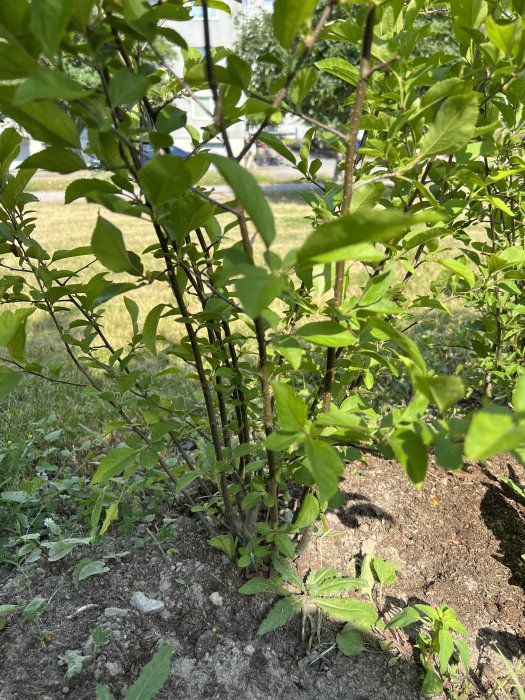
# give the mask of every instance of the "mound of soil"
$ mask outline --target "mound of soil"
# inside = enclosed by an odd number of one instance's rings
[[[354,658],[344,657],[333,643],[338,626],[323,618],[319,631],[302,641],[300,616],[285,627],[261,638],[256,635],[257,626],[273,602],[269,596],[244,597],[237,592],[244,578],[223,554],[209,547],[197,521],[181,515],[175,522],[177,553],[168,557],[154,541],[139,549],[123,539],[108,539],[98,547],[80,550],[55,564],[42,564],[28,577],[24,572],[0,569],[0,605],[42,597],[47,601],[40,618],[24,622],[15,614],[0,635],[0,699],[10,700],[94,699],[97,682],[108,684],[115,698],[122,698],[143,667],[163,643],[173,647],[172,673],[158,698],[188,700],[242,698],[246,700],[271,699],[308,700],[322,696],[324,700],[418,700],[421,683],[418,666],[409,653],[393,667],[373,639],[368,640],[369,650]],[[415,491],[396,463],[370,458],[368,466],[349,464],[342,487],[347,499],[343,507],[329,516],[330,530],[316,539],[298,561],[300,573],[329,564],[346,574],[352,557],[370,552],[402,562],[403,568],[396,583],[387,589],[386,611],[415,602],[451,605],[469,630],[475,670],[468,698],[484,698],[493,679],[503,673],[499,658],[490,643],[494,640],[509,659],[525,652],[524,593],[525,509],[497,479],[519,468],[505,460],[482,466],[474,465],[455,477],[433,468],[422,491]],[[105,559],[110,571],[74,584],[72,573],[79,558]],[[139,612],[130,601],[137,591],[164,603],[164,611],[148,615]],[[81,673],[68,680],[62,659],[70,649],[86,657]],[[99,626],[112,632],[108,644],[97,649],[94,659],[90,633]],[[514,475],[519,482],[523,472]]]

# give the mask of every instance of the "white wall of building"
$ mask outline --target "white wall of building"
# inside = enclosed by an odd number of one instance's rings
[[[231,10],[231,14],[215,9],[209,9],[209,19],[210,41],[211,48],[222,47],[233,48],[236,40],[237,19],[242,10],[241,5],[233,0],[226,0]],[[214,103],[210,90],[203,90],[195,93],[195,98],[185,98],[177,100],[174,104],[187,113],[188,124],[194,127],[200,131],[211,123],[212,119],[209,113],[214,111]],[[192,20],[184,22],[168,22],[169,26],[173,27],[185,40],[190,48],[197,48],[204,55],[205,51],[204,16],[201,8],[194,8]],[[228,129],[228,135],[234,153],[238,153],[243,149],[246,130],[244,121],[234,125]],[[190,136],[184,129],[179,129],[173,136],[175,146],[185,151],[191,151],[193,147]],[[205,148],[224,154],[225,149],[221,138],[215,138]],[[174,62],[174,69],[180,75],[183,70],[182,60]]]

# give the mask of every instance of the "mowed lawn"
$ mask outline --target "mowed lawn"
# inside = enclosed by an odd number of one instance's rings
[[[58,422],[80,433],[93,430],[99,431],[106,422],[112,418],[109,407],[98,400],[87,397],[82,389],[48,382],[36,377],[26,376],[21,384],[3,403],[3,410],[0,414],[0,441],[14,438],[22,432],[31,432],[32,425],[52,413],[56,414]],[[56,202],[40,202],[35,205],[37,221],[33,235],[49,252],[89,245],[98,215],[103,216],[119,227],[123,234],[126,246],[130,250],[140,253],[157,240],[150,224],[144,220],[112,213],[99,206],[80,201],[67,205]],[[65,353],[55,327],[43,312],[35,312],[28,323],[27,355],[29,360],[49,367],[53,362],[64,363],[57,376],[68,381],[83,381]],[[270,198],[278,233],[274,246],[275,251],[282,255],[301,244],[311,230],[311,224],[305,217],[310,210],[297,193],[282,195],[275,195]],[[132,335],[131,321],[121,296],[106,304],[103,322],[104,330],[114,347],[125,347]],[[125,293],[140,306],[139,327],[143,324],[148,312],[159,303],[175,303],[165,283],[159,282]],[[174,342],[185,333],[183,328],[169,319],[159,325],[159,332]],[[66,260],[58,264],[67,269],[78,269],[91,259],[86,257]],[[153,371],[169,361],[166,357],[154,358],[146,353],[140,360],[150,364]],[[96,263],[80,274],[83,280],[105,269]],[[149,255],[145,260],[145,269],[161,270],[160,262]],[[114,275],[108,272],[108,278],[120,281],[131,279],[126,274]],[[226,225],[232,218],[226,214],[220,217],[221,224]],[[238,233],[234,230],[228,235],[233,244]],[[187,383],[179,380],[179,385],[188,390]],[[177,382],[176,374],[172,381]]]
[[[21,426],[30,431],[31,424],[52,413],[74,430],[99,430],[110,418],[108,406],[73,387],[53,384],[34,377],[25,377],[22,383],[3,404],[4,411],[0,412],[0,437],[18,433]],[[156,240],[150,223],[145,220],[114,214],[99,206],[79,201],[66,206],[60,203],[39,202],[35,205],[37,220],[34,236],[49,252],[88,245],[99,214],[107,218],[122,230],[127,249],[140,253]],[[302,243],[312,229],[308,215],[312,212],[298,193],[273,194],[269,198],[276,221],[277,237],[271,248],[282,256]],[[76,381],[82,380],[66,355],[55,328],[43,312],[37,312],[29,319],[27,352],[29,360],[39,362],[47,367],[54,361],[63,363],[59,378]],[[132,335],[132,325],[122,297],[117,297],[106,304],[102,323],[107,336],[115,348],[126,347]],[[140,308],[139,327],[143,324],[148,312],[160,303],[173,304],[173,299],[165,283],[157,282],[143,288],[126,292],[126,296],[136,301]],[[453,317],[426,309],[417,310],[417,315],[428,322],[432,316],[440,328],[440,335],[453,335],[456,328],[466,319],[465,310],[461,303],[452,301]],[[442,268],[433,261],[421,268],[405,290],[408,298],[429,293],[430,282]],[[160,321],[159,332],[172,342],[176,342],[184,333],[184,327],[170,318]],[[368,277],[362,266],[356,264],[351,267],[348,294],[356,294]],[[161,354],[157,359],[145,352],[140,359],[141,365],[151,366],[152,372],[176,361]],[[425,322],[413,331],[432,353],[433,338],[424,337],[428,332]],[[193,391],[191,384],[182,376],[173,375],[174,390]],[[59,264],[68,269],[78,269],[91,258],[76,258]],[[145,258],[145,269],[161,270],[161,263],[150,255]],[[80,274],[84,280],[105,268],[96,263]],[[108,278],[118,281],[134,281],[125,274],[116,275],[108,274]],[[224,227],[233,219],[230,214],[221,214],[219,220]],[[262,259],[263,247],[259,240],[256,244],[257,259]],[[232,229],[227,238],[234,243],[238,234],[237,229]],[[444,256],[451,255],[451,250],[444,244]],[[405,274],[399,266],[399,282]],[[446,241],[455,249],[453,238]],[[279,311],[281,303],[277,302],[274,310]]]

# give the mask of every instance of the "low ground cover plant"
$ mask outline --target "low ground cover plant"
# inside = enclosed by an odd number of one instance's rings
[[[252,66],[229,49],[211,47],[208,10],[230,11],[220,1],[64,0],[4,0],[0,10],[0,111],[47,146],[10,172],[22,140],[15,127],[0,134],[0,399],[16,390],[25,373],[57,384],[72,385],[108,405],[110,449],[101,449],[87,467],[92,490],[91,538],[103,535],[138,491],[160,488],[187,504],[210,532],[210,540],[244,569],[264,571],[303,552],[327,511],[342,504],[338,485],[346,462],[377,454],[397,460],[415,487],[424,483],[430,452],[442,469],[460,470],[464,459],[485,459],[506,450],[522,460],[525,443],[523,349],[520,321],[525,255],[523,240],[522,148],[525,44],[522,2],[471,0],[354,3],[276,0],[272,21],[276,38],[290,58],[267,95],[252,90]],[[27,191],[38,168],[67,175],[85,169],[79,134],[87,134],[86,150],[111,176],[77,178],[65,190],[66,207],[82,198],[101,207],[92,235],[81,246],[51,249],[40,236],[34,195]],[[253,175],[239,163],[257,140],[287,160],[312,188],[304,193],[311,231],[284,254],[276,243],[291,234],[277,229],[272,208]],[[312,116],[299,153],[289,150],[268,128],[297,111],[323,71],[345,84],[348,123],[338,129]],[[455,338],[442,346],[459,345],[469,363],[453,363],[447,374],[433,362],[438,335],[423,352],[414,339],[414,330],[422,321],[439,324],[442,316],[460,319]],[[72,382],[54,360],[32,360],[28,331],[45,318],[77,374]],[[441,674],[459,645],[446,638],[443,625],[420,637],[425,665],[438,654]],[[202,9],[206,51],[193,52],[167,20],[188,21],[195,6]],[[212,92],[214,108],[202,133],[189,125],[177,99],[197,100],[204,89]],[[454,50],[423,55],[415,49],[444,16],[451,24]],[[145,247],[131,250],[125,227],[114,224],[104,210],[146,223],[152,237]],[[321,161],[310,156],[313,139],[341,159],[341,182],[318,178]],[[113,344],[106,309],[120,302],[130,331],[125,343]],[[360,54],[358,63],[338,56],[311,63],[312,48],[322,40]],[[256,126],[248,144],[236,154],[228,128],[246,119]],[[161,286],[166,298],[144,314],[133,295]],[[194,149],[185,157],[172,155],[173,133],[186,129]],[[159,39],[170,42],[183,61],[176,70],[159,49]],[[25,490],[2,483],[4,505],[25,499]],[[222,196],[204,179],[210,171],[232,191]],[[416,610],[422,620],[443,622],[445,612]],[[71,71],[71,64],[86,66],[90,81]],[[213,138],[222,141],[222,156],[208,149]],[[192,391],[173,391],[174,375]],[[380,400],[386,385],[392,398],[388,406]],[[290,607],[291,595],[276,604]],[[146,162],[145,147],[156,152]]]

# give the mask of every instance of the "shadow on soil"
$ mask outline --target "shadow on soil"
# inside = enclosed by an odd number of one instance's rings
[[[342,524],[349,528],[355,529],[359,527],[359,517],[364,518],[370,518],[384,521],[393,522],[393,518],[385,510],[370,502],[369,498],[362,494],[354,492],[344,492],[345,504],[336,511],[337,516]]]
[[[525,652],[525,638],[509,632],[487,628],[480,628],[476,642],[476,645],[480,651],[480,656],[496,647],[498,648],[507,659],[511,660],[524,654]]]
[[[509,581],[510,585],[520,586],[525,592],[525,561],[521,558],[525,551],[525,506],[515,494],[490,472],[487,468],[483,468],[483,472],[490,482],[487,486],[487,491],[481,502],[480,509],[481,516],[487,526],[499,541],[499,552],[494,558],[508,568],[511,574]],[[509,477],[519,484],[520,478],[509,463]]]

